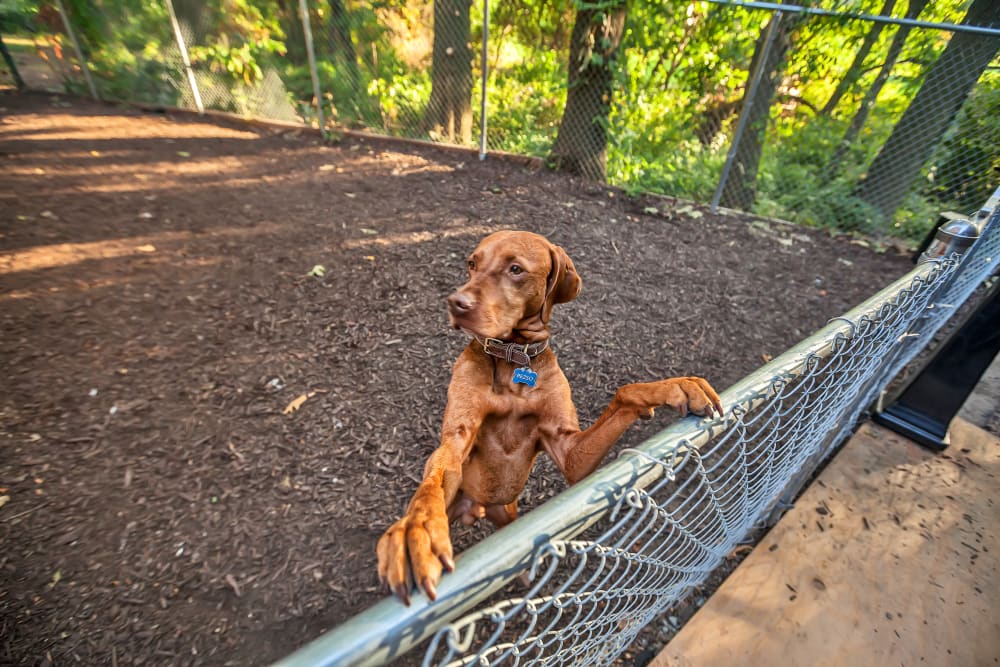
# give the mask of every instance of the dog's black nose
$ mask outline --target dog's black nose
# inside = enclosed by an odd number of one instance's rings
[[[475,304],[471,297],[460,292],[457,292],[448,297],[447,301],[451,311],[456,314],[463,314],[472,310]]]

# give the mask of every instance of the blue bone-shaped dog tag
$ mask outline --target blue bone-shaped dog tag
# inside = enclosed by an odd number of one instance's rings
[[[513,384],[524,384],[530,387],[534,387],[537,379],[537,373],[526,367],[515,369],[513,376]]]

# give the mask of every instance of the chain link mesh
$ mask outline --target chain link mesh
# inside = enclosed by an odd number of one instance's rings
[[[1000,206],[995,207],[982,235],[966,254],[926,263],[721,394],[728,411],[724,422],[678,422],[634,449],[622,450],[618,459],[462,554],[456,570],[440,581],[438,603],[410,610],[389,599],[281,661],[282,667],[323,664],[383,664],[406,653],[427,637],[423,665],[611,664],[645,626],[703,582],[746,536],[767,523],[769,517],[849,432],[899,371],[910,362],[984,281],[993,280],[1000,265]]]
[[[348,0],[306,0],[320,90],[312,88],[305,28],[297,0],[248,0],[238,5],[172,0],[204,107],[257,118],[318,124],[317,101],[329,126],[473,147],[485,121],[485,149],[532,156],[586,178],[806,223],[880,232],[898,228],[918,236],[942,209],[968,212],[992,190],[1000,165],[1000,79],[997,56],[1000,35],[961,32],[969,26],[1000,29],[1000,20],[985,0],[972,3],[886,0],[884,10],[901,20],[965,15],[964,25],[885,23],[847,13],[819,16],[735,6],[721,0],[707,4],[668,0],[655,8],[614,1],[602,4],[546,3],[530,8],[496,2],[486,17],[484,2],[440,0],[405,5]],[[102,97],[192,109],[197,106],[164,4],[103,2],[100,14],[80,16],[74,4],[68,9]],[[55,5],[44,2],[36,20],[38,51],[72,92],[89,94]],[[481,111],[483,60],[486,64],[485,119]],[[485,55],[480,51],[484,27],[490,33]],[[850,9],[848,3],[835,3],[834,12]]]
[[[913,27],[898,54],[900,65],[911,57],[907,44],[920,46],[923,61],[906,63],[903,74],[916,91],[905,107],[885,108],[874,94],[857,141],[828,147],[831,160],[804,165],[785,124],[804,106],[784,65],[796,52],[795,32],[823,19],[775,15],[723,6],[706,9],[669,2],[668,8],[684,16],[676,44],[661,53],[661,68],[639,73],[628,66],[648,43],[618,44],[623,32],[642,28],[608,12],[586,24],[606,48],[600,55],[573,53],[573,12],[540,17],[563,26],[531,48],[515,47],[504,37],[519,20],[506,6],[491,16],[487,102],[488,148],[545,157],[584,176],[706,200],[716,188],[756,64],[762,62],[758,104],[751,105],[722,194],[722,205],[795,218],[811,196],[847,225],[892,215],[901,200],[926,195],[937,205],[969,210],[984,198],[999,165],[1000,124],[996,123],[996,71],[980,69],[995,60],[996,36],[962,35],[962,57],[945,58],[958,33]],[[844,321],[793,366],[765,379],[755,375],[753,391],[733,403],[729,427],[669,436],[624,454],[658,472],[652,484],[604,490],[618,499],[612,512],[581,534],[545,541],[532,552],[527,590],[516,585],[436,635],[426,653],[425,664],[607,664],[632,640],[641,627],[703,580],[764,515],[794,479],[829,453],[891,378],[920,350],[998,263],[1000,235],[995,224],[959,264],[952,258],[924,271],[863,314]],[[308,1],[320,85],[319,102],[334,126],[469,145],[479,121],[477,40],[482,29],[481,7],[468,0],[443,0],[401,12],[386,4]],[[211,3],[176,2],[178,21],[204,107],[269,119],[314,123],[316,117],[299,3],[244,3],[264,32],[251,31]],[[103,3],[101,22],[91,25],[71,15],[101,97],[195,109],[195,98],[166,11],[143,11],[123,3]],[[701,69],[728,57],[733,73],[688,111],[684,135],[658,130],[677,109],[650,109],[653,89],[668,89],[687,61]],[[50,6],[36,19],[47,59],[69,89],[86,95],[81,69]],[[825,119],[847,132],[879,77],[876,69],[857,79]],[[706,55],[687,51],[695,32],[722,25],[740,33],[743,48]],[[623,62],[627,80],[610,91],[601,73],[585,69],[599,62]],[[801,189],[782,178],[793,171],[813,171],[817,187]],[[853,45],[873,24],[853,18],[842,21]],[[900,27],[885,27],[877,46],[883,59]],[[899,131],[899,145],[921,151],[885,150]],[[910,115],[912,108],[951,111]],[[657,162],[642,162],[650,150],[661,156]]]
[[[765,62],[761,86],[753,96],[749,84],[729,89],[709,111],[730,113],[730,131],[712,114],[704,123],[726,136],[731,165],[718,183],[716,199],[724,206],[806,222],[836,221],[842,227],[868,231],[914,224],[914,218],[932,219],[936,211],[953,209],[967,214],[992,189],[1000,163],[1000,125],[990,120],[996,109],[998,36],[960,33],[941,28],[889,25],[858,19],[843,22],[843,34],[856,36],[848,43],[859,51],[865,37],[878,32],[872,51],[852,54],[859,59],[822,106],[801,96],[794,65],[812,45],[809,38],[827,18],[785,14],[770,48],[762,28],[746,67],[749,82],[759,62]],[[811,146],[808,156],[797,149],[802,143]],[[801,118],[809,113],[816,117],[805,125]],[[747,128],[741,133],[735,132],[740,123]],[[841,137],[830,145],[827,136]],[[908,91],[899,104],[901,88]]]
[[[33,17],[20,17],[16,23],[4,25],[4,38],[27,88],[55,92],[67,90],[84,95],[89,95],[82,65],[75,53],[72,42],[66,33],[61,14],[54,6],[45,6]],[[31,56],[14,46],[16,42],[30,42]],[[0,80],[13,80],[13,74],[4,71]],[[6,63],[0,63],[0,69],[7,70]]]
[[[845,327],[803,358],[798,368],[775,376],[757,392],[731,408],[731,422],[724,432],[698,447],[693,444],[703,433],[622,453],[655,463],[659,478],[647,487],[608,492],[621,498],[605,519],[575,538],[546,541],[535,549],[529,576],[531,589],[491,604],[444,627],[435,636],[425,654],[424,665],[608,664],[629,645],[641,628],[700,584],[767,513],[800,471],[808,469],[851,431],[859,416],[895,374],[944,323],[952,309],[941,307],[966,296],[997,268],[1000,257],[1000,233],[994,233],[974,246],[960,271],[957,257],[941,262],[856,319],[842,321]]]

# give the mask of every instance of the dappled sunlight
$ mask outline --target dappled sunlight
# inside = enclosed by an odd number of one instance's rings
[[[50,169],[29,166],[9,168],[7,174],[14,177],[37,178],[40,174],[58,178],[77,178],[83,180],[69,183],[63,189],[55,188],[49,192],[60,194],[69,194],[81,192],[126,192],[163,190],[172,188],[213,187],[224,181],[226,187],[251,182],[259,182],[261,178],[231,178],[231,174],[243,172],[268,161],[262,158],[213,157],[205,160],[191,159],[180,162],[170,161],[144,162],[138,167],[134,164],[102,164],[100,168],[105,179],[93,180],[93,165],[82,164],[78,167],[61,166]]]
[[[190,192],[195,191],[217,189],[221,187],[230,188],[244,188],[260,187],[265,183],[270,186],[283,183],[292,183],[303,180],[303,173],[283,173],[272,176],[232,177],[215,165],[212,168],[175,173],[165,172],[137,172],[132,175],[134,182],[100,183],[83,187],[76,185],[59,188],[50,188],[47,192],[57,195],[71,195],[82,191],[96,193],[127,193],[140,192],[144,193],[180,189]],[[211,177],[189,180],[189,176],[210,176]]]
[[[450,229],[403,233],[372,237],[346,240],[342,245],[345,249],[355,249],[379,246],[410,245],[449,238],[465,236],[472,236],[477,237],[492,231],[494,227],[482,225],[469,225]],[[460,219],[453,222],[461,222]]]
[[[88,260],[101,259],[109,259],[132,255],[156,252],[156,247],[150,244],[148,238],[143,238],[123,240],[119,239],[86,243],[68,243],[44,246],[39,246],[0,255],[0,275],[71,265]]]
[[[70,292],[77,292],[131,285],[136,284],[135,276],[130,275],[110,278],[99,278],[89,279],[82,277],[71,285],[65,284],[25,289],[17,289],[4,293],[0,292],[0,302],[20,300]],[[214,267],[218,265],[224,260],[220,257],[200,258],[179,258],[171,256],[169,260],[172,266],[179,272],[184,272],[194,269]],[[166,260],[160,258],[160,263]]]
[[[112,160],[127,159],[138,154],[135,150],[129,149],[78,150],[80,151],[67,150],[62,146],[58,153],[49,154],[53,161],[59,161],[59,174],[65,173],[63,165],[64,161],[79,161],[83,160],[92,161],[96,158],[101,158],[105,160]],[[33,175],[37,173],[37,169],[28,170],[24,169],[10,168],[7,173],[18,174],[22,174],[29,173]],[[44,157],[40,155],[37,157]]]
[[[450,174],[456,171],[455,167],[441,164],[435,164],[429,163],[425,160],[416,160],[413,165],[405,168],[397,168],[392,171],[391,176],[405,176],[423,173],[437,173]]]
[[[355,177],[366,177],[374,172],[383,173],[385,165],[377,153],[345,155],[343,151],[327,147],[317,147],[320,154],[330,153],[330,162],[311,169],[297,167],[295,162],[272,156],[248,155],[199,155],[202,149],[178,144],[176,158],[153,160],[141,150],[103,149],[100,143],[93,142],[94,150],[77,150],[46,153],[35,151],[36,156],[45,158],[45,166],[39,166],[39,161],[8,164],[6,174],[10,177],[33,182],[41,176],[51,179],[68,179],[61,188],[58,180],[47,189],[49,195],[70,195],[82,192],[105,193],[125,193],[162,191],[177,188],[190,189],[205,189],[223,186],[229,188],[249,186],[257,187],[263,182],[270,184],[321,181],[346,174]],[[453,174],[461,167],[433,162],[422,157],[399,154],[390,176],[405,177],[421,174]],[[100,166],[102,178],[96,181],[93,177],[95,164]],[[256,172],[252,177],[243,175]]]
[[[8,253],[0,253],[0,275],[74,265],[89,260],[101,260],[140,255],[152,255],[162,250],[157,244],[192,240],[200,237],[191,232],[181,231],[134,237],[81,243],[66,243],[32,247]],[[211,237],[246,237],[271,234],[279,230],[279,225],[266,223],[247,228],[232,227],[213,230]]]
[[[213,157],[209,159],[188,158],[182,161],[143,162],[140,169],[133,164],[123,163],[101,165],[102,174],[109,177],[118,176],[134,176],[138,178],[143,174],[154,173],[158,178],[167,173],[175,173],[180,176],[188,175],[215,174],[248,167],[267,160],[260,158]],[[92,165],[83,164],[78,167],[61,166],[42,172],[61,177],[93,177]],[[30,166],[18,167],[8,167],[7,174],[14,176],[39,176],[39,168]],[[126,157],[130,155],[142,155],[135,152],[118,152],[118,157]],[[102,153],[98,156],[88,156],[93,160],[110,156]],[[60,159],[70,159],[72,155],[60,154]]]
[[[101,115],[77,116],[59,115],[57,123],[52,117],[39,114],[28,114],[19,116],[17,125],[8,126],[0,125],[0,137],[10,140],[50,141],[84,139],[88,141],[119,140],[121,136],[114,126],[108,126],[106,116]],[[201,138],[254,140],[260,137],[255,132],[199,123],[176,123],[167,118],[158,119],[150,114],[148,120],[163,120],[148,128],[147,137],[168,140],[197,139]]]

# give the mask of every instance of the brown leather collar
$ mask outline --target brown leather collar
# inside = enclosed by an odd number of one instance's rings
[[[476,336],[476,340],[481,344],[486,354],[496,357],[521,366],[530,366],[531,360],[543,352],[549,345],[549,339],[536,343],[528,344],[515,343],[493,338],[482,339]]]

